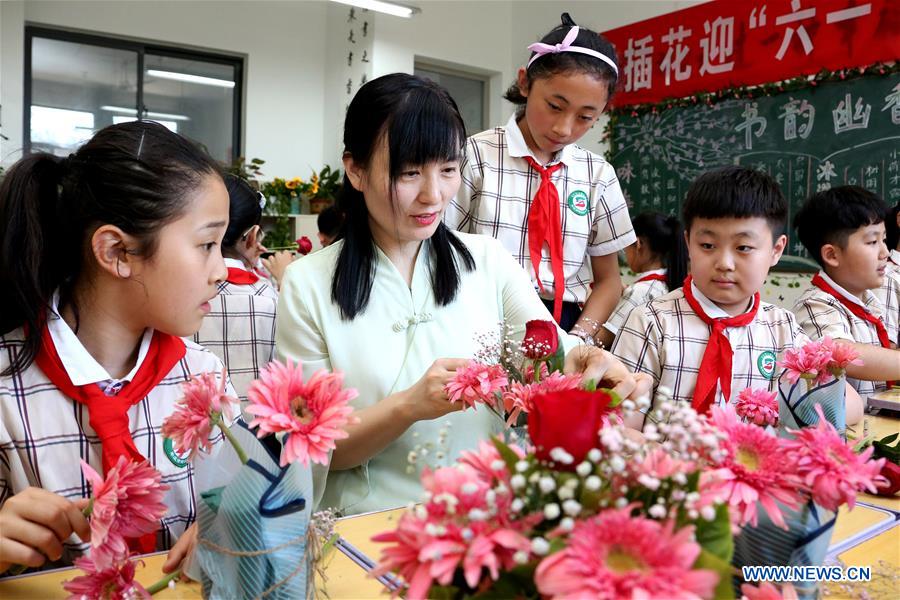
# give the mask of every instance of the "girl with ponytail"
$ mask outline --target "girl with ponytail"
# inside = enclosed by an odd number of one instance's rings
[[[149,460],[162,474],[162,482],[171,486],[164,499],[169,508],[157,534],[133,540],[133,550],[147,552],[173,547],[164,570],[175,570],[195,539],[193,527],[185,534],[195,515],[193,468],[178,457],[159,429],[182,395],[179,383],[198,373],[223,372],[222,362],[200,346],[180,339],[195,334],[216,293],[216,284],[227,276],[219,245],[228,222],[228,196],[216,163],[198,147],[154,122],[132,122],[104,128],[67,159],[39,153],[23,158],[8,171],[0,189],[0,453],[0,573],[12,564],[36,567],[69,563],[86,549],[90,530],[80,510],[91,493],[79,467],[79,458],[104,473],[122,457],[136,461]]]
[[[492,334],[502,322],[521,340],[526,320],[551,318],[522,269],[492,237],[451,232],[441,221],[442,213],[458,188],[465,129],[456,105],[444,89],[432,82],[405,73],[382,76],[363,85],[349,105],[344,125],[344,184],[337,203],[346,216],[342,239],[288,266],[280,293],[276,329],[277,357],[301,362],[307,378],[320,368],[344,372],[345,386],[360,391],[353,402],[359,422],[348,427],[348,438],[337,441],[320,505],[352,514],[398,506],[421,499],[419,464],[446,465],[502,429],[501,421],[485,410],[461,411],[461,403],[450,404],[443,386],[479,351],[478,336]],[[641,385],[610,355],[560,331],[569,371],[580,371],[593,378],[608,367],[603,378],[625,396],[643,393]],[[408,461],[419,453],[427,459],[410,466]]]
[[[688,271],[688,258],[683,229],[677,216],[667,216],[657,212],[648,211],[637,215],[631,222],[638,240],[624,249],[627,264],[631,270],[637,274],[635,282],[626,288],[621,299],[608,320],[604,325],[598,338],[609,348],[615,336],[624,323],[633,308],[646,304],[655,298],[682,286]]]

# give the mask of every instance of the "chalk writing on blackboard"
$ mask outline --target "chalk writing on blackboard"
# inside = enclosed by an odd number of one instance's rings
[[[683,196],[692,179],[710,168],[732,164],[746,165],[767,172],[777,180],[790,203],[790,219],[809,194],[837,185],[854,184],[870,189],[892,204],[900,200],[900,73],[821,83],[817,86],[754,99],[728,99],[709,106],[682,107],[635,116],[619,115],[612,126],[610,161],[615,167],[632,213],[648,210],[678,213]],[[790,253],[805,255],[801,246],[791,239]]]

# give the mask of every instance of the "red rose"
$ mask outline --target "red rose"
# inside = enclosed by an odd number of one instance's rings
[[[557,447],[561,448],[573,457],[572,463],[563,465],[556,463],[561,470],[573,470],[584,458],[589,450],[598,446],[598,433],[601,429],[603,417],[612,411],[608,406],[612,400],[610,395],[602,391],[591,392],[579,389],[539,394],[532,398],[534,408],[528,415],[528,431],[532,442],[536,448],[536,455],[539,460],[551,461],[550,451]]]
[[[312,249],[312,243],[307,236],[303,236],[296,240],[298,248],[298,252],[302,255],[307,255]]]
[[[539,360],[544,359],[556,353],[558,346],[558,333],[556,324],[552,321],[542,320],[531,320],[526,323],[526,328],[522,346],[522,351],[527,358],[534,360]]]
[[[877,487],[876,495],[890,497],[895,495],[900,489],[900,466],[886,459],[885,463],[879,474],[883,476],[889,481],[884,487]]]

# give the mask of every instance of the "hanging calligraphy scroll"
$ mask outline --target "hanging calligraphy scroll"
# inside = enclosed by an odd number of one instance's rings
[[[616,47],[621,67],[620,84],[614,102],[616,106],[627,106],[686,96],[694,93],[784,80],[821,71],[856,67],[900,59],[900,3],[896,0],[717,0],[603,33]]]

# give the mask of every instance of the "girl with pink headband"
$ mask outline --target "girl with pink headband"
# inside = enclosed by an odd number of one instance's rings
[[[613,166],[599,155],[575,145],[603,114],[619,77],[615,51],[609,41],[591,30],[579,28],[565,12],[561,24],[528,48],[533,53],[504,97],[518,108],[507,124],[472,136],[467,140],[461,188],[444,215],[447,225],[462,231],[491,235],[499,240],[531,276],[535,288],[561,327],[590,341],[618,303],[622,290],[616,253],[636,241],[625,201]]]

